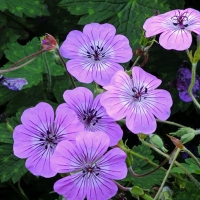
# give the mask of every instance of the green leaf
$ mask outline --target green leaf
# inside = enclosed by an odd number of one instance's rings
[[[13,143],[12,133],[10,132],[9,131],[6,125],[6,123],[0,123],[0,143],[14,144]]]
[[[142,177],[134,177],[129,174],[128,175],[123,181],[131,181],[132,185],[136,185],[142,188],[151,188],[153,185],[158,184],[158,185],[161,184],[162,181],[164,176],[164,172],[161,170],[157,170],[157,171],[149,175]],[[153,165],[148,164],[145,160],[137,158],[138,157],[133,157],[133,164],[132,168],[135,173],[138,174],[144,174],[154,169],[156,168],[151,166]],[[140,146],[134,146],[132,150],[152,161],[156,163],[158,161],[153,160],[154,158],[154,157],[150,148],[146,146],[142,145],[138,145]]]
[[[47,72],[46,71],[46,64],[43,57],[40,54],[35,60],[24,67],[17,70],[13,72],[9,72],[5,73],[5,76],[10,77],[26,78],[27,82],[28,80],[28,85],[24,86],[23,89],[32,87],[32,86],[36,85],[43,80],[42,74]],[[17,43],[12,43],[8,44],[8,49],[4,51],[7,58],[10,62],[14,63],[25,57],[30,55],[39,51],[40,47],[40,40],[37,38],[33,38],[32,41],[28,42],[25,46],[23,46]],[[55,76],[63,74],[65,70],[64,68],[58,65],[54,62],[52,54],[48,53],[46,55],[46,59],[48,60],[48,64],[51,75]],[[3,69],[5,69],[11,66],[11,64],[9,65],[7,64]]]
[[[185,1],[183,0],[176,1],[172,0],[167,0],[167,4],[168,3],[171,10],[178,9],[184,9]]]
[[[142,31],[142,27],[144,22],[146,18],[154,15],[154,10],[158,10],[162,13],[170,9],[169,8],[165,0],[160,1],[156,0],[117,0],[119,1],[113,0],[109,0],[104,1],[94,0],[62,0],[59,4],[59,6],[68,10],[72,14],[81,16],[79,24],[84,25],[88,23],[95,22],[111,23],[117,28],[117,32],[124,35],[128,37],[129,40],[132,47],[135,48],[139,46],[139,42]]]
[[[43,4],[44,0],[32,0],[30,1],[26,0],[20,1],[22,0],[14,0],[16,1],[10,0],[1,0],[0,9],[2,12],[6,10],[8,10],[12,13],[17,16],[22,17],[23,15],[24,14],[30,17],[34,17],[39,16],[49,15],[49,13],[47,9],[45,4]]]
[[[185,161],[187,163],[180,163],[188,172],[196,174],[199,174],[199,168],[195,161],[191,158],[189,158],[185,159]],[[186,172],[182,171],[179,167],[173,167],[171,171],[172,172],[181,173],[179,174],[183,174]],[[200,159],[198,159],[199,161],[200,163]]]
[[[27,171],[27,169],[25,167],[25,160],[20,159],[14,156],[13,153],[12,145],[4,144],[6,145],[0,145],[0,178],[1,182],[4,182],[9,180],[12,179],[13,183],[16,183]]]

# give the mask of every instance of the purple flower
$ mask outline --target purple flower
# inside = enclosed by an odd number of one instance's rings
[[[66,66],[69,73],[73,75],[78,81],[85,83],[90,83],[94,81],[101,85],[105,85],[109,83],[112,76],[115,72],[119,70],[123,70],[123,67],[117,63],[124,63],[129,61],[132,57],[132,50],[126,37],[122,35],[116,35],[116,30],[114,26],[110,24],[104,24],[92,23],[84,26],[83,32],[76,30],[71,31],[68,35],[66,39],[60,48],[61,55],[66,58],[71,59],[67,62]]]
[[[181,10],[173,10],[166,13],[155,16],[152,17],[146,20],[143,26],[143,27],[146,32],[146,37],[151,37],[161,33],[159,40],[160,45],[164,48],[167,49],[184,50],[188,49],[191,45],[192,41],[191,31],[196,32],[194,33],[200,34],[200,12],[191,8],[187,8],[189,9]]]
[[[123,134],[122,130],[118,124],[109,116],[107,114],[105,109],[100,103],[101,94],[99,95],[94,99],[93,96],[92,92],[88,89],[83,87],[78,87],[78,88],[71,90],[66,90],[63,95],[64,99],[67,102],[63,104],[60,106],[67,107],[75,111],[81,124],[83,124],[85,128],[85,130],[93,132],[100,131],[102,131],[106,133],[110,138],[110,145],[112,146],[117,144],[120,139],[121,139]]]
[[[132,78],[129,77],[125,72],[121,71],[117,72],[112,78],[110,85],[104,87],[107,91],[103,93],[101,99],[101,103],[105,108],[109,116],[116,120],[120,120],[126,117],[126,124],[129,130],[136,134],[139,133],[149,134],[153,133],[156,129],[156,121],[154,116],[161,120],[166,120],[170,115],[170,108],[172,105],[172,100],[170,95],[167,91],[160,89],[155,89],[161,84],[161,80],[150,74],[145,71],[139,67],[134,67],[132,70]]]
[[[24,111],[21,117],[22,124],[17,126],[14,130],[13,136],[14,140],[14,153],[17,157],[22,158],[27,158],[26,163],[27,169],[37,176],[38,175],[45,177],[52,177],[56,175],[56,171],[52,167],[52,163],[51,159],[54,152],[55,148],[60,141],[65,140],[74,141],[78,131],[83,131],[83,126],[79,124],[76,114],[71,110],[67,108],[58,107],[56,111],[56,116],[54,120],[54,113],[53,109],[49,104],[41,102],[34,107],[28,109]]]
[[[178,71],[177,74],[176,85],[177,89],[179,92],[179,96],[181,100],[185,102],[188,102],[193,101],[188,93],[188,89],[191,81],[191,70],[185,67],[181,67]],[[200,78],[197,74],[194,86],[192,90],[194,96],[197,97],[199,93],[200,87]]]
[[[23,78],[7,78],[2,75],[0,75],[0,82],[2,85],[7,87],[8,89],[13,90],[21,90],[23,86],[28,84],[27,80]]]
[[[107,200],[114,196],[117,191],[117,187],[113,180],[114,179],[119,180],[125,178],[127,173],[127,168],[125,163],[126,155],[121,149],[115,148],[111,150],[106,153],[109,146],[110,140],[108,136],[104,133],[100,131],[96,134],[86,131],[82,131],[76,138],[76,147],[68,141],[63,141],[59,143],[54,154],[52,158],[53,162],[53,166],[58,173],[70,173],[72,174],[57,181],[54,185],[54,191],[62,195],[68,200],[83,200],[87,197],[87,200]]]

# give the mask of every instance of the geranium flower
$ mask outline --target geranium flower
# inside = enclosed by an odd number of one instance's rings
[[[70,59],[66,65],[68,71],[72,75],[80,82],[86,83],[90,83],[94,81],[101,85],[105,85],[109,83],[112,76],[115,72],[119,70],[123,70],[123,67],[117,63],[124,63],[129,61],[132,57],[132,50],[126,37],[122,35],[116,35],[116,30],[114,26],[110,24],[104,24],[92,23],[84,26],[83,32],[76,30],[71,31],[68,35],[66,39],[63,43],[60,48],[60,52],[63,57]]]
[[[106,133],[110,138],[110,144],[111,146],[116,145],[121,138],[122,138],[123,132],[120,126],[107,114],[105,109],[100,103],[101,94],[99,95],[94,99],[93,96],[92,92],[88,89],[83,87],[78,87],[72,90],[66,90],[63,95],[64,99],[67,102],[63,104],[60,106],[67,107],[75,111],[81,124],[83,124],[85,129],[85,130],[93,132],[100,131],[102,131]]]
[[[105,108],[109,116],[116,120],[122,119],[126,117],[126,124],[129,130],[136,134],[139,133],[149,134],[153,133],[156,129],[156,121],[154,116],[161,120],[166,120],[170,115],[170,108],[172,105],[172,100],[170,95],[167,91],[160,89],[155,89],[161,84],[161,80],[150,74],[145,71],[139,67],[133,67],[132,72],[132,78],[129,77],[125,72],[121,71],[117,72],[112,78],[110,85],[104,87],[107,91],[103,93],[101,99],[101,103]]]
[[[178,71],[177,74],[176,85],[177,89],[179,92],[179,96],[181,100],[185,102],[189,102],[192,101],[192,100],[188,92],[188,90],[191,80],[191,70],[185,67],[181,67]],[[192,90],[194,97],[197,97],[199,95],[200,85],[200,78],[197,74],[194,86]]]
[[[55,168],[58,173],[71,173],[70,175],[59,180],[54,184],[54,191],[64,196],[68,200],[83,200],[87,197],[87,200],[108,200],[116,194],[118,189],[113,179],[118,180],[125,178],[127,173],[127,168],[125,163],[126,155],[121,149],[115,148],[111,150],[106,153],[109,146],[110,140],[108,136],[104,133],[100,131],[96,134],[92,133],[94,132],[82,131],[76,138],[76,147],[68,141],[63,141],[59,143],[54,154],[52,158],[54,170]]]
[[[5,77],[2,75],[0,75],[0,84],[1,84],[11,90],[21,90],[23,86],[28,84],[27,80],[23,78],[9,78]]]
[[[191,8],[188,8],[184,10],[174,10],[155,16],[151,17],[145,21],[143,27],[146,32],[146,37],[151,37],[161,33],[159,40],[160,45],[164,48],[167,49],[184,50],[188,49],[191,45],[192,41],[191,31],[196,32],[194,33],[200,34],[200,12]]]
[[[17,126],[14,130],[13,136],[14,140],[14,155],[20,158],[27,158],[26,165],[27,169],[37,176],[39,175],[47,178],[52,177],[56,175],[56,171],[52,168],[51,163],[51,158],[58,143],[63,140],[75,141],[75,137],[79,131],[83,130],[83,126],[79,123],[76,115],[71,109],[58,107],[56,111],[56,116],[54,120],[54,113],[53,109],[49,104],[41,102],[34,107],[28,109],[24,111],[21,117],[22,124]]]

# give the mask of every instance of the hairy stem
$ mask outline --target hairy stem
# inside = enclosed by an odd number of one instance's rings
[[[183,151],[184,151],[192,157],[190,158],[193,158],[199,167],[200,169],[200,163],[198,159],[196,158],[194,154],[193,155],[191,151],[190,151],[185,147],[184,146]]]
[[[165,176],[159,189],[155,197],[154,196],[154,200],[158,199],[159,196],[161,192],[168,177],[172,168],[174,163],[175,163],[175,161],[181,150],[178,148],[175,153],[175,155],[173,155],[173,158],[169,168],[167,171]]]
[[[158,122],[165,123],[171,125],[172,125],[183,128],[186,126],[173,122],[169,121],[164,121],[157,119],[155,120]]]

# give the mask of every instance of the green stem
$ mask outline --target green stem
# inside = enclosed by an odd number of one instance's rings
[[[28,198],[22,195],[21,191],[20,193],[19,190],[12,184],[14,183],[8,183],[11,188],[23,199],[26,200],[28,200]]]
[[[132,71],[133,68],[137,63],[141,57],[142,56],[138,56],[136,60],[134,62],[131,68]]]
[[[57,51],[58,55],[60,58],[61,62],[65,69],[66,69],[66,64],[63,58],[60,53],[59,48]],[[69,72],[66,70],[70,78],[72,84],[74,88],[76,88],[76,84],[75,84],[74,80]]]
[[[193,87],[195,83],[196,73],[196,69],[197,63],[192,63],[192,69],[191,82],[188,89],[188,92],[193,101],[196,106],[200,109],[200,105],[196,99],[195,98],[192,92]]]
[[[31,59],[25,63],[19,66],[11,68],[11,67],[7,69],[3,70],[0,70],[0,74],[4,74],[5,73],[17,70],[27,65],[36,59],[36,57],[35,57]]]
[[[199,190],[200,188],[200,183],[193,177],[191,173],[187,171],[188,170],[184,168],[179,162],[175,161],[175,165],[181,169],[190,179],[198,188]],[[167,158],[169,159],[167,160],[170,160],[170,156],[169,155],[164,153],[158,149],[154,146],[150,144],[143,140],[141,140],[142,143],[147,146],[153,149],[158,153]],[[180,177],[177,178],[180,179]],[[174,177],[174,174],[173,175]]]
[[[173,158],[171,163],[169,169],[168,169],[166,174],[158,191],[155,197],[154,196],[154,200],[156,200],[159,196],[161,192],[168,177],[175,161],[181,150],[178,148],[175,153],[175,155],[173,155]]]
[[[198,159],[194,156],[195,155],[191,153],[193,152],[189,151],[185,146],[183,149],[183,151],[184,151],[191,156],[191,159],[192,157],[200,168],[200,163]]]
[[[21,187],[20,183],[20,179],[18,182],[18,187],[20,191],[20,193],[24,196],[26,200],[28,200],[28,198]]]
[[[186,126],[173,122],[169,121],[161,121],[163,120],[156,119],[157,123],[158,122],[164,123],[176,126],[183,128]]]
[[[42,55],[45,65],[47,73],[48,84],[47,91],[47,96],[48,96],[50,91],[51,91],[52,80],[51,77],[50,68],[48,64],[47,57],[46,59],[46,54],[43,53]]]

